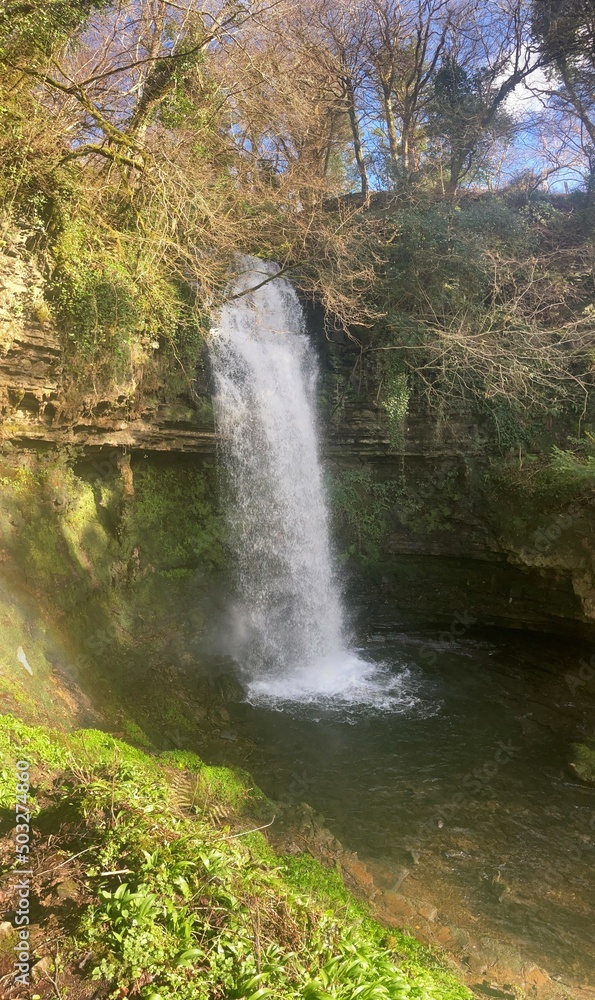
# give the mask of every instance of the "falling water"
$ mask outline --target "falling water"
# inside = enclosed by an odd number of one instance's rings
[[[234,656],[243,669],[250,700],[274,702],[337,701],[355,703],[395,700],[394,680],[390,684],[381,671],[347,650],[340,595],[334,572],[329,536],[328,515],[318,451],[315,408],[316,357],[306,334],[303,311],[292,285],[282,277],[266,281],[279,271],[275,265],[244,256],[230,298],[221,311],[209,342],[215,385],[215,414],[224,450],[229,489],[228,506],[239,598],[230,628]]]

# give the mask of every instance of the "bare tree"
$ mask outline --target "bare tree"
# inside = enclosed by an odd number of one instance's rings
[[[430,96],[430,83],[446,41],[449,21],[447,0],[412,0],[402,3],[397,0],[373,0],[371,22],[366,48],[370,67],[370,77],[380,96],[383,117],[388,138],[392,176],[408,182],[419,164],[419,141]]]
[[[474,175],[480,167],[484,167],[492,150],[498,143],[511,141],[517,129],[524,127],[524,123],[515,121],[507,107],[508,98],[541,64],[540,55],[530,43],[529,10],[524,0],[504,0],[495,12],[469,0],[459,5],[451,20],[441,63],[434,75],[431,108],[431,129],[434,137],[441,140],[445,153],[448,176],[444,186],[445,193],[453,198],[462,181]]]

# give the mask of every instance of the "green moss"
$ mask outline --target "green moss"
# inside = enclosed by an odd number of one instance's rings
[[[360,920],[366,916],[367,910],[350,895],[343,882],[338,870],[326,867],[309,854],[284,856],[282,860],[287,881],[297,889],[317,896],[326,903],[346,907]]]
[[[32,767],[32,776],[35,780],[36,790],[51,787],[51,771],[67,766],[70,758],[65,747],[61,746],[50,737],[49,730],[43,727],[30,727],[11,716],[0,716],[0,758],[2,762],[0,773],[0,808],[14,809],[16,791],[15,787],[16,761],[27,760]]]
[[[193,468],[160,469],[148,467],[140,470],[135,478],[135,497],[127,515],[126,529],[128,544],[139,548],[146,561],[163,574],[180,577],[200,571],[204,573],[223,565],[224,556],[222,542],[224,533],[222,518],[217,507],[215,489],[208,468],[199,469]]]
[[[139,725],[137,725],[133,720],[125,719],[122,722],[121,727],[127,740],[136,745],[147,748],[152,748],[153,746],[152,742]]]
[[[5,545],[12,551],[15,563],[26,568],[28,579],[60,600],[64,607],[68,607],[81,596],[81,583],[84,590],[111,585],[113,560],[116,554],[115,540],[109,535],[98,517],[94,490],[90,484],[75,474],[64,455],[54,454],[23,468],[6,468],[0,481],[3,488],[1,505],[3,516],[0,520],[0,530]]]
[[[195,637],[207,621],[200,603],[213,570],[223,562],[223,525],[217,507],[213,470],[181,464],[166,468],[145,463],[133,470],[136,493],[125,497],[116,455],[92,461],[64,451],[41,456],[20,456],[0,462],[0,544],[5,554],[0,581],[0,692],[5,698],[4,707],[41,720],[54,717],[57,723],[68,725],[80,711],[87,713],[91,703],[117,731],[126,726],[121,712],[133,728],[123,729],[133,742],[147,746],[157,733],[173,729],[190,735],[195,729],[194,703],[178,695],[184,687],[183,677],[174,692],[157,677],[139,700],[135,672],[148,668],[143,648],[151,647],[151,666],[161,650],[170,659],[171,635]],[[15,658],[21,645],[31,663],[33,675],[29,676]],[[53,663],[64,669],[57,675]]]
[[[595,746],[591,746],[583,744],[573,744],[573,758],[571,762],[571,767],[574,772],[581,781],[591,784],[595,784]]]
[[[175,728],[179,732],[191,732],[194,728],[194,721],[186,711],[184,706],[181,705],[174,700],[164,705],[160,714],[163,722],[166,726]]]
[[[199,756],[189,751],[177,750],[173,751],[166,751],[161,754],[161,759],[165,762],[175,767],[180,770],[185,770],[192,774],[199,774],[204,767],[204,763]]]
[[[250,775],[241,769],[221,767],[207,766],[200,773],[201,784],[205,794],[207,796],[239,810],[245,809],[247,805],[253,806],[257,803],[266,803],[267,799],[261,791],[255,787]]]

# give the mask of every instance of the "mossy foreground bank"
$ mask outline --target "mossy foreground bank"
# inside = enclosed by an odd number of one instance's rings
[[[7,872],[2,888],[1,984],[3,996],[93,998],[136,996],[155,999],[210,1000],[217,998],[327,998],[464,1000],[472,995],[416,940],[378,925],[344,889],[339,873],[322,867],[308,855],[277,857],[259,830],[272,820],[272,805],[250,782],[248,774],[208,766],[188,752],[165,752],[152,757],[95,729],[69,733],[28,726],[8,715],[0,721],[2,853]],[[17,793],[17,761],[29,761],[31,825],[29,924],[32,971],[30,985],[14,985],[14,948],[19,936],[14,926],[23,867],[15,863],[14,810]]]

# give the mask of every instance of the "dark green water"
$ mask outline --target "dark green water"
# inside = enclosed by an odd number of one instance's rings
[[[238,734],[256,742],[247,764],[267,794],[291,802],[306,801],[324,815],[326,824],[348,849],[358,852],[385,889],[397,886],[402,894],[434,902],[442,920],[479,940],[487,953],[511,966],[534,962],[568,983],[595,984],[595,789],[579,784],[568,767],[572,743],[594,729],[595,681],[576,686],[581,659],[594,651],[556,640],[517,635],[492,634],[454,639],[451,635],[405,633],[392,623],[381,622],[361,632],[359,644],[366,657],[391,665],[413,702],[396,713],[380,714],[360,709],[341,713],[298,707],[283,712],[244,704],[233,706],[233,722]]]

